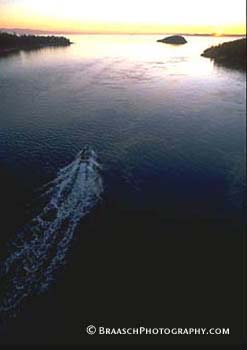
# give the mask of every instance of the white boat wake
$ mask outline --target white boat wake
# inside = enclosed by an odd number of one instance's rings
[[[74,161],[59,171],[55,179],[43,187],[43,196],[47,199],[47,203],[42,210],[39,215],[32,219],[17,236],[16,240],[11,245],[11,251],[5,260],[0,265],[0,282],[1,286],[0,297],[0,313],[8,313],[15,310],[22,302],[26,298],[30,296],[39,294],[47,290],[54,279],[56,272],[65,261],[68,249],[69,249],[77,226],[80,221],[97,203],[100,198],[103,191],[102,179],[100,175],[100,166],[97,161],[97,156],[89,147],[85,147],[76,157]]]

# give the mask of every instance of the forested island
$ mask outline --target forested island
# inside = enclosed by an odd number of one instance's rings
[[[209,48],[205,50],[202,54],[203,57],[207,57],[212,59],[218,64],[220,64],[231,68],[235,68],[239,69],[246,70],[246,38],[242,38],[242,39],[235,40],[230,42],[226,42],[217,46],[214,46]]]
[[[29,50],[47,47],[61,47],[68,46],[72,44],[69,39],[62,36],[44,36],[26,35],[22,35],[12,34],[4,32],[0,32],[0,55],[2,55],[22,50]]]

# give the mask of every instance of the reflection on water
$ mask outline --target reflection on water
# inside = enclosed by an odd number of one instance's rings
[[[25,58],[25,54],[33,55],[33,54],[42,52],[44,49],[47,55],[49,51],[50,53],[54,52],[56,50],[61,50],[61,48],[61,47],[56,46],[52,47],[51,46],[49,47],[40,47],[17,49],[3,53],[0,55],[0,59],[9,58],[12,56],[18,56],[18,57],[23,59]],[[62,49],[66,48],[68,46],[62,48]]]
[[[213,65],[211,60],[199,56],[207,47],[232,38],[188,37],[188,45],[177,47],[156,43],[158,36],[76,36],[70,38],[75,44],[69,47],[26,52],[0,59],[0,286],[0,319],[14,315],[24,301],[27,307],[14,324],[6,329],[7,342],[30,343],[38,341],[45,343],[78,343],[84,342],[80,328],[81,320],[106,318],[108,323],[121,314],[120,324],[126,319],[150,315],[155,321],[160,308],[160,320],[167,316],[167,305],[161,306],[151,303],[143,310],[143,300],[170,300],[172,295],[182,300],[178,308],[177,317],[172,306],[170,316],[185,319],[194,302],[201,301],[203,293],[207,302],[201,313],[204,320],[217,312],[225,317],[225,299],[238,294],[239,268],[241,263],[239,226],[243,203],[245,169],[245,74]],[[59,282],[46,298],[31,298],[48,289],[55,279]],[[238,319],[239,304],[230,308],[228,324]],[[71,262],[58,279],[60,267],[66,262]],[[80,152],[87,143],[93,150]],[[216,294],[208,292],[208,286],[213,286]],[[143,295],[138,304],[134,294]],[[184,308],[184,300],[190,298],[189,306]],[[192,313],[192,319],[198,320],[198,312]],[[235,281],[233,289],[229,288],[229,280]],[[163,278],[164,270],[168,265],[170,269]],[[121,307],[118,300],[126,300]],[[151,275],[150,290],[147,282]],[[93,214],[91,209],[99,204]],[[8,252],[5,242],[10,242]],[[186,287],[181,294],[181,285]],[[114,305],[113,312],[108,311]]]
[[[74,44],[65,48],[46,48],[38,51],[22,52],[18,55],[0,59],[0,93],[1,97],[0,150],[1,162],[10,173],[19,174],[17,183],[32,189],[47,181],[79,151],[85,143],[90,144],[100,156],[104,165],[107,196],[121,207],[162,210],[164,216],[213,216],[219,217],[232,214],[232,208],[241,207],[243,162],[238,160],[243,159],[245,139],[245,75],[241,72],[217,67],[210,60],[200,56],[207,47],[234,39],[229,37],[187,37],[188,44],[179,47],[157,43],[159,36],[129,35],[87,35],[69,37]],[[229,194],[234,192],[234,199]]]
[[[155,42],[159,36],[149,35],[86,35],[82,36],[72,35],[68,38],[73,42],[73,46],[62,48],[52,47],[33,50],[23,50],[12,54],[21,55],[21,60],[31,62],[34,55],[39,62],[45,64],[49,62],[59,61],[88,59],[95,59],[118,58],[119,62],[122,60],[128,60],[128,62],[136,62],[149,63],[155,65],[163,65],[174,73],[175,72],[187,74],[206,74],[213,69],[211,61],[200,56],[203,51],[210,46],[217,45],[223,42],[234,40],[236,38],[228,37],[187,37],[188,44],[181,46],[169,45]]]

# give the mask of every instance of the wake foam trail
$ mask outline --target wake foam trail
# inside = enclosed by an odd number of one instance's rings
[[[11,247],[8,257],[0,264],[0,283],[1,287],[0,296],[0,312],[7,314],[15,311],[24,299],[30,296],[39,294],[45,291],[53,281],[56,272],[61,265],[65,263],[65,259],[77,226],[80,221],[97,203],[103,191],[103,186],[100,174],[100,165],[98,164],[96,154],[89,147],[85,147],[76,157],[74,161],[59,171],[55,179],[43,187],[43,195],[46,199],[46,204],[40,213],[34,218],[19,232],[15,241],[11,243]]]

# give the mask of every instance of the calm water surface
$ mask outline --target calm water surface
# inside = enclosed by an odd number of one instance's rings
[[[199,56],[205,48],[233,38],[201,37],[188,37],[188,45],[176,46],[155,43],[159,36],[71,36],[74,45],[66,48],[51,48],[28,52],[0,59],[0,159],[3,179],[1,185],[8,194],[8,198],[2,198],[5,215],[21,215],[27,195],[55,176],[56,172],[72,160],[85,144],[91,145],[103,166],[104,196],[121,209],[162,210],[164,217],[218,217],[238,214],[242,204],[242,186],[244,162],[245,127],[245,73],[216,66],[210,60]]]
[[[239,218],[242,211],[245,150],[245,73],[216,66],[210,60],[199,56],[205,48],[233,38],[188,37],[188,44],[179,47],[155,43],[159,36],[91,36],[71,36],[74,45],[66,48],[51,48],[21,53],[0,59],[0,244],[0,318],[14,315],[24,301],[28,307],[4,330],[0,329],[5,335],[0,342],[79,343],[89,341],[82,327],[102,321],[105,326],[114,325],[134,326],[141,323],[157,327],[167,325],[173,319],[187,327],[192,324],[211,325],[230,327],[234,335],[239,333],[241,316],[241,245]],[[78,153],[86,144],[90,146],[89,159]],[[57,282],[42,298],[37,296],[49,288],[55,277]],[[224,219],[238,218],[233,229]],[[55,275],[66,260],[67,264],[61,275]],[[101,194],[99,210],[91,212]],[[159,213],[159,222],[153,214],[145,221],[150,213]],[[108,230],[114,239],[106,240]],[[194,226],[198,219],[208,219]],[[183,235],[188,227],[191,234]],[[163,239],[151,241],[159,235]],[[88,219],[82,217],[90,211]],[[55,178],[48,186],[42,186]]]

